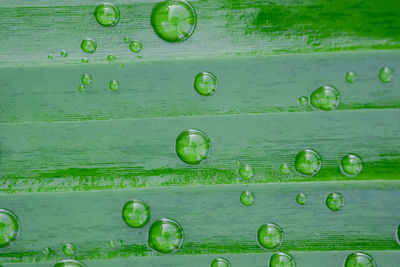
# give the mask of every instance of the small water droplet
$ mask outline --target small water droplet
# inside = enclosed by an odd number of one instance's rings
[[[276,253],[271,256],[269,262],[269,267],[295,267],[296,265],[294,258],[290,255],[285,253],[279,252],[281,253]]]
[[[385,66],[386,67],[382,67],[379,72],[379,79],[384,83],[389,83],[392,79],[394,72],[394,71],[391,67]]]
[[[123,39],[123,40],[125,43],[129,43],[130,42],[130,38],[127,36],[126,35]]]
[[[64,255],[69,256],[71,256],[75,254],[76,250],[74,246],[75,245],[69,244],[65,244],[62,249],[64,254]]]
[[[328,111],[336,109],[339,106],[340,102],[340,94],[338,90],[334,87],[332,86],[324,86],[317,89],[311,93],[310,98],[310,102],[313,107],[321,110]]]
[[[148,243],[149,247],[161,253],[171,253],[179,249],[183,243],[184,235],[182,227],[174,220],[168,219],[163,218],[156,221],[151,225],[148,231]]]
[[[268,223],[268,224],[261,225],[258,230],[257,235],[258,244],[263,248],[268,249],[275,249],[281,246],[284,236],[283,230],[277,225],[272,223]]]
[[[177,155],[179,159],[188,164],[193,165],[198,164],[205,160],[209,156],[211,148],[211,142],[208,136],[204,132],[197,130],[190,129],[184,131],[179,134],[176,140],[175,150]]]
[[[80,92],[85,92],[86,90],[85,86],[81,84],[78,89],[79,89]]]
[[[304,193],[300,192],[302,193],[298,193],[296,197],[296,202],[300,205],[305,205],[308,199],[308,196]]]
[[[329,209],[333,211],[339,211],[344,205],[344,199],[341,193],[333,192],[328,195],[326,199],[326,204]]]
[[[352,253],[346,257],[345,263],[345,267],[374,267],[376,266],[374,261],[372,257],[370,255],[360,252],[354,252],[356,253]]]
[[[61,53],[60,53],[62,57],[67,57],[68,56],[68,52],[66,50],[62,50]]]
[[[287,175],[291,173],[291,169],[289,165],[287,163],[283,163],[280,167],[280,169],[279,169],[282,174]]]
[[[93,53],[95,52],[97,47],[97,43],[92,39],[90,38],[86,38],[81,41],[81,48],[84,52],[89,53]]]
[[[254,193],[251,192],[246,190],[241,193],[240,198],[241,203],[246,206],[250,206],[253,205],[255,198],[255,197]]]
[[[90,85],[92,81],[92,76],[89,74],[86,73],[82,75],[81,80],[84,85]]]
[[[298,103],[302,106],[307,106],[308,104],[308,98],[305,96],[301,96],[300,98],[299,96]]]
[[[0,209],[0,227],[1,225],[0,232],[0,248],[4,248],[9,246],[13,244],[15,242],[19,235],[20,229],[20,225],[17,216],[12,212],[8,210],[4,209]]]
[[[296,156],[294,165],[295,171],[304,176],[313,176],[318,173],[320,169],[322,164],[322,160],[320,155],[315,151],[310,149],[306,149],[299,152]]]
[[[48,57],[48,59],[53,59],[53,55],[49,54]]]
[[[221,257],[214,259],[211,263],[210,267],[229,267],[231,266],[230,262],[226,259]]]
[[[129,45],[129,49],[134,53],[139,53],[142,49],[142,43],[138,41],[131,41]]]
[[[54,265],[53,267],[85,267],[87,266],[82,263],[76,260],[63,260],[59,262]]]
[[[142,56],[141,55],[137,55],[138,60],[139,59],[142,59]]]
[[[116,80],[111,80],[109,83],[109,88],[113,91],[117,91],[115,90],[119,89],[119,82]]]
[[[119,21],[120,17],[120,12],[118,8],[118,7],[113,4],[109,3],[105,3],[97,6],[94,12],[94,15],[96,19],[99,24],[105,27],[115,26]]]
[[[85,57],[84,56],[81,60],[82,63],[88,63],[89,61],[89,59]]]
[[[113,55],[108,55],[107,58],[108,61],[111,62],[115,62],[116,61],[116,57]]]
[[[348,154],[341,159],[340,164],[340,168],[343,174],[350,177],[354,177],[356,176],[362,171],[363,165],[362,161],[360,157],[354,154]]]
[[[129,226],[133,228],[139,228],[144,226],[149,221],[150,217],[150,209],[148,205],[144,202],[140,200],[135,200],[127,201],[125,204],[122,211],[122,217],[125,223]]]
[[[215,93],[215,92],[217,88],[217,78],[213,73],[209,72],[200,72],[195,76],[194,81],[194,87],[195,89],[200,95],[205,96],[209,96]]]
[[[348,83],[354,83],[357,79],[357,73],[353,71],[349,71],[348,73],[347,71],[345,78]]]
[[[154,7],[151,14],[151,24],[156,34],[162,39],[169,42],[178,42],[183,41],[189,38],[192,34],[195,28],[197,19],[195,11],[191,5],[187,1],[171,0],[161,2],[157,3]]]
[[[48,256],[50,254],[51,250],[49,247],[46,247],[42,249],[42,251],[43,255]]]
[[[116,245],[114,241],[109,241],[108,244],[110,248],[114,248]]]
[[[247,164],[245,164],[241,166],[239,170],[239,174],[240,174],[242,178],[248,180],[253,178],[254,176],[254,170],[251,165]]]
[[[396,232],[396,239],[398,244],[400,245],[400,225],[398,225]]]

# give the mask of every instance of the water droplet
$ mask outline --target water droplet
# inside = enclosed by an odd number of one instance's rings
[[[139,59],[142,59],[142,56],[141,55],[137,55],[138,60]]]
[[[400,245],[400,225],[398,225],[396,233],[396,239],[399,245]]]
[[[129,43],[130,42],[130,38],[127,36],[126,35],[123,39],[123,40],[125,43]]]
[[[348,154],[341,159],[340,164],[340,168],[343,174],[350,177],[354,177],[356,176],[362,171],[363,165],[361,158],[354,154]]]
[[[53,59],[53,55],[49,54],[48,57],[48,59]]]
[[[210,267],[229,267],[231,266],[230,262],[226,259],[221,257],[214,259],[211,263]]]
[[[344,205],[344,200],[343,196],[339,193],[333,192],[328,195],[326,199],[326,204],[329,209],[333,211],[339,211]]]
[[[324,86],[317,89],[311,93],[310,98],[310,102],[312,106],[316,108],[321,110],[328,111],[336,109],[339,105],[340,101],[340,94],[338,90],[334,87],[332,86]]]
[[[299,96],[298,103],[302,106],[307,106],[308,104],[308,98],[305,96],[301,96],[300,98]]]
[[[20,231],[20,227],[18,219],[16,215],[12,212],[8,210],[4,209],[0,209],[0,227],[1,225],[0,232],[0,248],[4,248],[9,246],[13,244],[18,237]]]
[[[245,164],[240,167],[239,172],[242,178],[248,180],[248,179],[252,179],[254,176],[254,170],[251,165],[247,164]]]
[[[283,163],[280,167],[280,172],[285,175],[287,175],[291,173],[291,169],[289,165],[287,163]]]
[[[54,265],[53,267],[84,267],[87,266],[82,263],[78,261],[74,260],[63,260],[59,262]]]
[[[90,85],[92,81],[92,76],[89,74],[86,73],[82,75],[81,80],[84,85]]]
[[[188,3],[184,1],[174,0],[168,0],[156,4],[152,10],[151,19],[151,24],[156,34],[162,39],[169,42],[178,42],[183,41],[189,38],[192,34],[195,28],[196,24],[196,15],[195,11],[192,6]]]
[[[48,256],[50,254],[51,250],[49,247],[46,247],[42,249],[42,251],[43,255]]]
[[[111,62],[115,62],[116,61],[116,57],[113,55],[108,55],[107,58],[108,61]]]
[[[346,77],[345,78],[348,83],[354,83],[357,79],[357,73],[353,71],[350,71],[346,73]]]
[[[356,253],[352,253],[346,257],[345,263],[345,267],[374,267],[376,266],[374,261],[372,257],[370,255],[360,252],[354,252]]]
[[[217,78],[213,73],[207,72],[200,72],[195,76],[194,81],[194,87],[195,89],[200,95],[205,96],[209,96],[215,93],[215,91],[217,87]]]
[[[305,205],[308,199],[308,196],[304,193],[298,193],[296,197],[296,202],[300,205]]]
[[[268,223],[268,224],[261,225],[258,230],[257,235],[258,244],[263,248],[268,249],[275,249],[281,246],[282,242],[283,242],[284,234],[281,228],[277,225],[272,223]]]
[[[295,170],[300,174],[306,176],[313,176],[318,173],[321,167],[322,162],[321,157],[316,151],[310,149],[306,149],[299,152],[296,156],[294,166]]]
[[[151,226],[148,231],[148,243],[149,247],[161,253],[170,253],[175,251],[180,248],[183,242],[184,236],[183,230],[181,226],[176,222],[170,219],[164,219],[166,218],[155,221]]]
[[[189,129],[191,130],[186,130],[180,133],[176,140],[175,150],[178,157],[184,162],[191,165],[198,164],[205,160],[209,156],[211,148],[211,142],[208,136],[203,132],[199,130]]]
[[[81,60],[82,63],[88,63],[89,61],[89,59],[85,57],[84,56]]]
[[[94,15],[98,23],[103,26],[107,27],[114,26],[119,22],[120,16],[120,12],[118,8],[118,7],[113,4],[109,3],[103,3],[105,4],[98,5],[95,10]]]
[[[391,67],[385,66],[386,67],[382,67],[379,72],[379,79],[384,83],[389,83],[392,79],[393,73],[394,75],[394,71]]]
[[[62,50],[61,53],[62,58],[63,57],[67,57],[68,56],[68,52],[66,50]]]
[[[294,267],[296,266],[294,258],[290,255],[285,253],[274,253],[270,258],[269,263],[269,267]]]
[[[148,205],[142,201],[140,200],[135,200],[137,199],[126,202],[125,204],[122,211],[122,217],[125,223],[129,226],[135,228],[139,228],[144,226],[149,221],[150,217],[150,209]]]
[[[134,53],[139,53],[142,49],[142,43],[138,41],[131,41],[129,45],[129,49]]]
[[[74,246],[75,245],[69,244],[65,244],[62,249],[64,254],[64,255],[69,256],[71,256],[75,254],[76,250]]]
[[[254,193],[251,192],[246,190],[241,193],[240,198],[241,203],[246,206],[250,206],[253,205],[255,197]]]
[[[81,41],[81,48],[84,52],[89,53],[94,53],[96,51],[97,45],[97,44],[93,39],[89,38],[85,38],[85,39]]]
[[[117,91],[115,90],[119,89],[119,82],[116,80],[111,80],[109,83],[109,88],[113,91]]]
[[[78,89],[79,89],[80,92],[85,92],[86,90],[85,86],[84,85],[80,85]]]

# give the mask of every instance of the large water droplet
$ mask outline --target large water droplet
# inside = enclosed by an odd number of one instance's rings
[[[326,199],[326,204],[329,209],[333,211],[339,211],[344,205],[344,200],[343,196],[340,193],[334,192],[328,195]]]
[[[295,267],[296,265],[294,258],[290,255],[285,253],[274,253],[270,258],[269,263],[269,267]]]
[[[308,199],[308,196],[304,193],[300,192],[302,193],[298,193],[296,197],[296,202],[300,205],[305,205]]]
[[[340,162],[340,168],[343,174],[350,177],[354,177],[356,176],[362,171],[363,165],[361,158],[354,154],[350,154],[343,157]]]
[[[142,49],[142,43],[138,41],[131,41],[129,45],[129,49],[134,53],[139,53]]]
[[[16,215],[12,212],[8,210],[4,209],[0,209],[0,248],[4,248],[9,246],[13,244],[15,242],[18,237],[20,231],[20,227],[18,219]]]
[[[388,83],[392,80],[394,72],[394,71],[391,67],[385,66],[386,67],[382,67],[379,72],[379,79],[384,83]]]
[[[120,18],[120,12],[118,8],[118,7],[113,4],[109,3],[103,3],[105,4],[98,5],[95,10],[94,15],[96,19],[99,24],[106,27],[115,26],[118,22]]]
[[[230,262],[226,259],[221,257],[214,259],[211,263],[210,267],[229,267],[231,266]]]
[[[81,41],[81,48],[84,52],[89,53],[94,53],[96,51],[97,45],[97,44],[93,39],[89,38],[85,38],[85,39]]]
[[[345,267],[374,267],[376,266],[374,261],[372,257],[370,255],[360,252],[356,252],[347,256],[345,262]]]
[[[298,103],[302,106],[307,106],[308,104],[308,98],[305,96],[301,96],[300,98],[299,96]]]
[[[321,157],[316,151],[310,149],[306,149],[299,152],[296,156],[294,166],[295,170],[300,174],[306,176],[313,176],[318,173],[321,167],[322,162]]]
[[[68,56],[68,52],[66,50],[62,50],[60,53],[62,57],[67,57]]]
[[[209,96],[215,93],[215,91],[217,88],[217,78],[213,73],[209,72],[199,72],[195,77],[194,82],[194,87],[195,89],[200,95],[205,96]]]
[[[203,131],[190,129],[180,133],[176,140],[175,150],[178,157],[184,162],[191,165],[198,164],[205,160],[209,156],[211,147],[211,143],[209,138]]]
[[[310,98],[310,102],[312,106],[318,109],[327,111],[336,109],[339,105],[340,101],[340,94],[338,90],[334,87],[332,86],[324,86],[317,89],[311,93]]]
[[[346,73],[346,77],[345,78],[348,83],[353,83],[357,80],[357,76],[356,72],[352,71],[350,71]]]
[[[92,81],[92,76],[89,74],[86,73],[82,75],[81,80],[84,85],[90,85]]]
[[[111,80],[109,83],[109,88],[113,91],[115,91],[119,89],[119,82],[116,80]]]
[[[75,245],[69,244],[65,244],[62,249],[64,254],[64,255],[69,256],[71,256],[75,254],[76,250],[74,246]]]
[[[247,164],[245,164],[240,167],[239,172],[242,178],[248,180],[248,179],[252,179],[254,176],[254,170],[251,165]]]
[[[258,230],[257,235],[258,244],[262,247],[266,249],[275,249],[281,246],[284,236],[283,230],[277,225],[272,223],[268,223],[268,224],[261,225]]]
[[[85,267],[87,266],[82,263],[78,261],[74,260],[63,260],[59,262],[54,265],[53,267]]]
[[[282,174],[287,175],[291,173],[291,169],[289,165],[287,163],[283,163],[280,167],[280,169],[279,169]]]
[[[241,203],[246,206],[250,206],[253,205],[255,198],[255,197],[254,193],[251,192],[246,190],[241,193],[240,198]]]
[[[122,212],[122,217],[125,223],[129,226],[135,228],[139,228],[144,226],[149,221],[150,217],[150,209],[148,205],[144,202],[140,200],[134,200],[128,201],[124,206]]]
[[[162,39],[169,42],[178,42],[183,41],[189,38],[192,34],[195,28],[197,19],[195,11],[192,6],[188,3],[184,1],[174,0],[168,0],[156,4],[152,10],[151,19],[151,24],[156,34]]]
[[[183,242],[184,236],[183,230],[181,226],[177,222],[170,219],[164,219],[166,218],[155,221],[151,226],[148,231],[148,243],[149,247],[161,253],[170,253],[175,251],[180,248]]]

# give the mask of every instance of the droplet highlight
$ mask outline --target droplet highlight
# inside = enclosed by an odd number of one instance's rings
[[[142,49],[142,43],[138,41],[131,41],[129,44],[129,48],[131,52],[135,53],[139,53]]]
[[[286,253],[282,253],[282,252],[280,253],[276,253],[271,256],[269,262],[269,267],[295,267],[296,265],[294,258],[290,255]]]
[[[370,255],[360,252],[354,252],[356,253],[352,253],[346,257],[345,263],[344,266],[347,267],[374,267],[376,266],[374,261],[372,257]]]
[[[20,226],[19,221],[16,215],[12,212],[8,210],[4,209],[0,209],[0,248],[4,248],[9,246],[11,245],[15,242],[19,235],[20,231]]]
[[[211,263],[210,267],[229,267],[231,266],[230,262],[226,259],[221,257],[214,259]]]
[[[54,265],[53,267],[85,267],[87,266],[82,263],[76,260],[63,260],[59,262]]]
[[[135,200],[127,201],[125,204],[122,211],[122,217],[125,223],[129,226],[133,228],[138,228],[142,227],[147,224],[150,219],[150,209],[148,205],[144,202],[140,200]]]
[[[333,211],[338,211],[342,209],[344,205],[344,199],[341,193],[333,192],[328,195],[326,199],[326,204],[329,209]]]
[[[182,227],[175,221],[170,219],[164,219],[166,218],[155,221],[151,226],[148,231],[148,243],[149,247],[161,253],[171,253],[179,249],[183,243],[184,235]]]
[[[209,72],[200,72],[195,76],[194,83],[194,87],[197,92],[198,93],[203,96],[209,96],[215,93],[215,92],[217,88],[217,78],[213,73]]]
[[[156,34],[162,39],[169,42],[180,42],[186,40],[191,36],[194,31],[196,24],[197,19],[195,11],[191,5],[187,1],[171,0],[161,2],[157,3],[154,7],[151,14],[151,24]]]
[[[326,111],[334,110],[335,109],[339,106],[340,102],[340,93],[335,87],[331,86],[324,86],[317,89],[311,93],[310,98],[310,102],[311,104],[314,108]]]
[[[348,154],[341,159],[340,164],[340,169],[344,175],[351,177],[355,177],[356,176],[361,172],[363,167],[363,163],[360,157],[354,154]]]
[[[253,178],[254,176],[254,170],[252,166],[248,164],[245,164],[241,166],[239,170],[239,174],[240,174],[242,178],[248,180]]]
[[[254,204],[255,197],[254,193],[251,192],[247,190],[241,193],[240,198],[241,203],[246,206],[250,206]]]
[[[82,75],[81,80],[83,84],[88,86],[89,85],[91,84],[92,80],[92,76],[89,74],[86,73]]]
[[[93,39],[89,38],[85,38],[85,39],[81,41],[81,48],[84,52],[89,53],[93,53],[95,52],[97,48],[97,44]]]
[[[393,77],[394,71],[391,67],[385,66],[386,67],[382,67],[379,72],[379,78],[383,83],[387,83],[391,82],[391,81]]]
[[[113,4],[109,3],[103,3],[105,4],[98,5],[94,11],[94,15],[96,19],[99,24],[105,27],[110,27],[114,26],[119,22],[120,16],[120,12],[118,8],[118,7]]]
[[[111,80],[109,83],[109,88],[113,91],[115,91],[119,89],[119,82],[116,80]]]
[[[283,241],[284,235],[283,230],[277,225],[272,223],[268,223],[260,226],[257,233],[257,239],[258,243],[262,248],[267,249],[275,249],[280,247]]]
[[[192,165],[199,164],[203,161],[208,158],[211,148],[211,142],[208,136],[203,132],[199,130],[190,129],[182,132],[179,134],[176,140],[175,150],[177,155],[182,162]]]
[[[296,197],[296,202],[300,205],[305,205],[308,199],[308,196],[304,193],[300,192],[302,193],[298,193]]]
[[[64,255],[69,256],[71,256],[75,254],[76,250],[74,246],[75,245],[69,244],[65,244],[62,249],[64,254]]]
[[[348,83],[354,83],[357,79],[357,73],[353,71],[349,71],[348,73],[347,71],[345,78]]]
[[[315,151],[310,149],[306,149],[299,152],[296,156],[294,166],[296,172],[304,176],[313,176],[317,174],[321,168],[322,162],[321,156]]]

